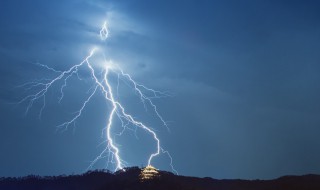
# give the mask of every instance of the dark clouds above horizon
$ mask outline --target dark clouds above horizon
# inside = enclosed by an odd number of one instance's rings
[[[41,120],[36,117],[41,104],[36,105],[29,115],[24,116],[25,105],[16,107],[8,103],[17,102],[25,93],[13,87],[28,81],[43,77],[51,77],[50,73],[32,64],[36,61],[58,69],[65,69],[83,59],[93,46],[103,46],[107,57],[119,64],[138,81],[156,89],[168,90],[176,96],[156,101],[164,118],[170,122],[171,134],[157,126],[165,147],[173,155],[175,168],[183,175],[200,176],[210,176],[216,178],[274,178],[282,175],[295,174],[320,173],[320,141],[318,137],[320,133],[320,53],[320,22],[319,3],[311,0],[301,1],[272,0],[216,1],[203,0],[169,1],[158,1],[136,0],[132,1],[36,0],[1,0],[0,5],[0,76],[2,83],[0,90],[1,131],[0,136],[0,176],[18,176],[30,174],[53,175],[76,173],[83,172],[100,150],[97,146],[101,141],[100,137],[101,127],[104,123],[104,115],[98,114],[107,112],[98,96],[88,108],[87,114],[78,123],[75,132],[71,130],[64,133],[55,133],[55,126],[65,119],[77,108],[77,100],[81,100],[83,91],[80,85],[76,85],[70,90],[64,105],[58,106],[54,98],[49,102]],[[141,155],[145,154],[144,150],[127,148],[125,156],[132,165],[145,164]],[[101,24],[106,18],[110,24],[110,37],[106,43],[101,43],[97,34]],[[131,112],[142,114],[133,102],[133,98],[125,95],[122,99],[129,104]],[[168,169],[168,160],[162,156],[157,162],[159,168]],[[154,119],[146,118],[146,122],[159,125]],[[95,167],[101,168],[105,165],[101,163]]]

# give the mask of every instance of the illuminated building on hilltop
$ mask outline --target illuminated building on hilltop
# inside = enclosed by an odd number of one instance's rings
[[[141,181],[149,180],[151,179],[158,178],[160,175],[156,168],[150,165],[149,165],[143,169],[142,170],[140,174],[140,176],[139,176]]]

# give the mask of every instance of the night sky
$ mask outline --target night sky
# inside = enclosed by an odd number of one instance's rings
[[[0,176],[49,175],[59,175],[85,172],[90,163],[103,150],[101,131],[105,124],[106,116],[110,110],[99,94],[95,96],[75,125],[64,132],[57,130],[56,126],[69,119],[79,107],[87,92],[89,84],[72,79],[63,101],[58,104],[59,90],[58,85],[50,90],[46,99],[47,104],[40,119],[38,115],[43,101],[36,102],[29,113],[25,114],[27,103],[16,105],[28,92],[16,86],[38,79],[55,77],[53,73],[34,64],[41,63],[62,71],[82,61],[94,46],[103,47],[106,58],[118,64],[138,82],[158,90],[171,92],[174,96],[153,100],[160,112],[169,125],[170,132],[150,112],[146,112],[134,93],[127,88],[118,96],[131,114],[154,128],[160,136],[163,147],[171,153],[176,170],[182,175],[219,178],[270,179],[285,175],[299,175],[311,173],[320,174],[320,22],[320,3],[315,0],[166,0],[157,1],[137,0],[0,0],[0,7],[0,163]],[[127,132],[116,140],[121,150],[121,156],[128,162],[128,166],[145,166],[148,154],[153,151],[152,141],[147,134],[137,131],[137,139],[133,133]],[[109,22],[110,36],[105,42],[101,42],[98,33],[105,19]],[[169,162],[167,156],[159,156],[154,163],[157,168],[170,171]],[[92,169],[101,169],[106,166],[105,160],[101,160]]]

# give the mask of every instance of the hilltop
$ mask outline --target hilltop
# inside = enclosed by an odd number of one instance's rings
[[[0,178],[0,189],[7,190],[88,190],[216,190],[295,190],[320,190],[320,175],[288,176],[281,177],[273,180],[219,180],[211,178],[204,178],[180,176],[164,171],[159,171],[159,174],[156,178],[143,181],[140,180],[141,169],[137,167],[126,168],[126,171],[120,171],[113,173],[105,170],[93,171],[88,172],[81,175],[59,176],[42,177],[38,176],[30,176],[18,178]]]

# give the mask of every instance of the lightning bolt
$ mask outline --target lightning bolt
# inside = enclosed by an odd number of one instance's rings
[[[37,63],[35,64],[57,75],[52,79],[44,79],[37,81],[26,83],[20,86],[25,88],[27,90],[33,90],[36,92],[29,95],[19,101],[18,103],[28,102],[26,110],[26,115],[36,101],[42,101],[43,103],[39,113],[39,118],[46,106],[46,97],[48,90],[61,80],[63,83],[60,87],[60,93],[59,102],[60,104],[64,97],[64,90],[68,85],[68,80],[75,75],[81,80],[79,76],[79,69],[86,69],[89,71],[91,80],[93,81],[93,85],[89,94],[73,117],[69,120],[57,126],[58,129],[67,130],[70,126],[75,124],[78,118],[82,116],[83,111],[91,100],[93,96],[99,92],[103,94],[103,96],[111,106],[111,111],[106,117],[106,125],[103,129],[103,133],[105,136],[106,147],[91,163],[87,169],[91,169],[96,162],[101,159],[107,158],[107,164],[111,163],[115,165],[115,171],[122,170],[126,167],[126,163],[120,156],[121,151],[112,137],[112,128],[115,127],[114,122],[116,116],[120,121],[123,131],[117,135],[121,135],[125,129],[131,129],[127,126],[130,124],[136,128],[142,129],[150,135],[156,144],[154,152],[151,153],[147,161],[148,166],[151,165],[154,158],[161,154],[165,154],[169,157],[172,170],[176,173],[178,173],[174,168],[172,162],[172,158],[169,152],[163,149],[161,146],[160,140],[156,133],[153,129],[142,122],[137,120],[130,114],[126,110],[124,105],[115,97],[113,88],[109,80],[111,71],[118,76],[118,83],[116,87],[116,90],[118,94],[119,83],[119,79],[125,80],[128,85],[131,86],[139,97],[145,108],[149,105],[155,114],[165,127],[169,130],[168,125],[158,111],[157,107],[151,99],[171,96],[168,92],[163,92],[152,89],[136,82],[130,75],[126,73],[117,65],[105,62],[105,67],[102,69],[103,77],[99,77],[96,70],[89,60],[98,52],[99,48],[95,48],[90,51],[88,56],[83,59],[83,61],[78,64],[74,65],[67,70],[63,71],[57,70],[48,66]],[[109,34],[107,22],[104,22],[100,31],[100,37],[103,42],[108,38]]]
[[[102,41],[105,41],[108,37],[109,33],[107,25],[107,22],[105,21],[102,26],[101,30],[100,31],[100,37]]]

